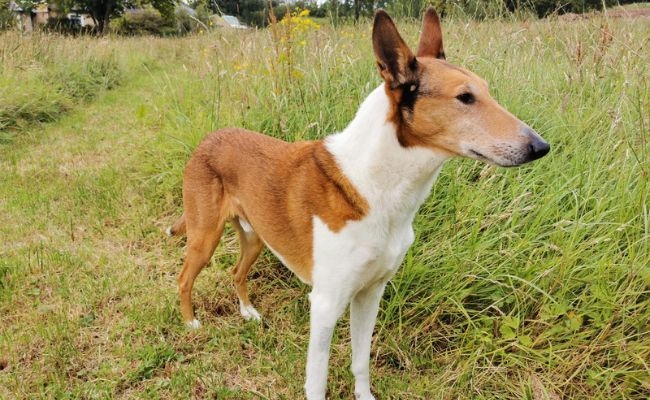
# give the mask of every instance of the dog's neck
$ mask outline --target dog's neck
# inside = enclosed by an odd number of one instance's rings
[[[371,93],[362,104],[355,117],[346,129],[325,139],[328,150],[332,153],[346,175],[371,205],[379,203],[383,209],[390,208],[400,209],[413,214],[426,198],[442,166],[450,156],[420,147],[405,148],[400,145],[397,138],[397,128],[393,122],[388,121],[391,105],[383,84]]]

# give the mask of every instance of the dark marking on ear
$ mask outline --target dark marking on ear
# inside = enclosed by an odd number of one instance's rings
[[[412,115],[415,103],[419,95],[419,88],[420,84],[417,72],[418,66],[418,61],[414,58],[408,65],[409,71],[412,78],[398,87],[401,89],[401,97],[398,105],[400,109],[407,112],[409,116]]]
[[[373,28],[372,37],[373,47],[380,73],[385,82],[389,85],[391,89],[396,89],[401,85],[411,80],[410,72],[414,70],[411,66],[415,59],[411,51],[400,35],[394,23],[390,17],[385,11],[380,9],[376,13]]]
[[[408,82],[400,86],[402,91],[402,95],[399,104],[399,109],[406,111],[410,116],[413,113],[414,107],[419,95],[419,82]]]

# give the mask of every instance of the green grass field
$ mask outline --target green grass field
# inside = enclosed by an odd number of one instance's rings
[[[66,398],[138,398],[301,399],[308,334],[308,288],[296,279],[267,252],[253,268],[249,285],[253,301],[265,320],[262,324],[242,321],[228,271],[237,257],[237,242],[230,231],[194,287],[195,307],[204,327],[190,332],[180,322],[175,279],[183,256],[183,242],[161,233],[181,212],[181,174],[191,151],[205,134],[222,126],[242,126],[289,140],[314,139],[344,128],[363,98],[380,82],[371,51],[369,23],[354,27],[213,33],[179,39],[71,38],[0,33],[0,399]],[[502,169],[468,160],[450,161],[416,219],[416,242],[384,296],[374,337],[372,357],[373,391],[381,399],[648,399],[650,388],[650,20],[595,18],[580,20],[554,19],[539,21],[443,21],[448,60],[484,76],[497,100],[541,133],[553,145],[549,156],[517,169]],[[329,398],[352,399],[348,321],[343,317],[336,332],[330,361]],[[419,23],[397,23],[409,43],[415,47]]]

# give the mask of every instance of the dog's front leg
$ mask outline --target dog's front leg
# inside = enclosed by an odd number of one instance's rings
[[[308,400],[324,400],[326,392],[329,355],[332,335],[338,319],[349,302],[349,296],[343,295],[337,290],[319,290],[315,287],[309,295],[310,303],[310,336],[307,359],[305,391]]]
[[[372,337],[381,298],[386,284],[382,281],[359,292],[353,297],[350,308],[350,324],[352,340],[352,364],[351,369],[355,378],[355,398],[359,400],[373,400],[375,399],[370,390],[369,362]]]

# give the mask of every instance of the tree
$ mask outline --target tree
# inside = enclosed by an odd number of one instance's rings
[[[354,0],[354,19],[357,23],[362,15],[371,16],[376,8],[381,7],[385,7],[387,2],[388,1],[366,0]]]
[[[50,2],[55,4],[65,13],[66,13],[72,10],[82,10],[90,14],[95,24],[95,29],[97,34],[102,35],[108,32],[110,18],[118,16],[123,12],[126,1],[124,0],[51,0]]]
[[[130,7],[136,8],[150,5],[159,11],[164,21],[172,22],[174,18],[175,0],[77,0],[52,0],[52,3],[56,3],[62,10],[67,11],[75,9],[80,9],[89,13],[95,22],[97,36],[107,34],[109,27],[110,19],[122,15],[125,8]]]
[[[0,32],[16,25],[16,20],[10,7],[10,0],[0,0]]]
[[[80,3],[84,4],[86,10],[89,11],[96,23],[98,35],[103,35],[108,32],[109,21],[112,16],[121,14],[124,8],[124,2],[120,0],[80,0]]]
[[[329,15],[333,23],[336,25],[346,19],[353,18],[355,22],[358,22],[362,16],[371,17],[377,8],[384,8],[394,1],[392,0],[327,0],[317,7],[318,10],[322,10],[326,12],[321,16]],[[313,15],[318,14],[315,11]]]

